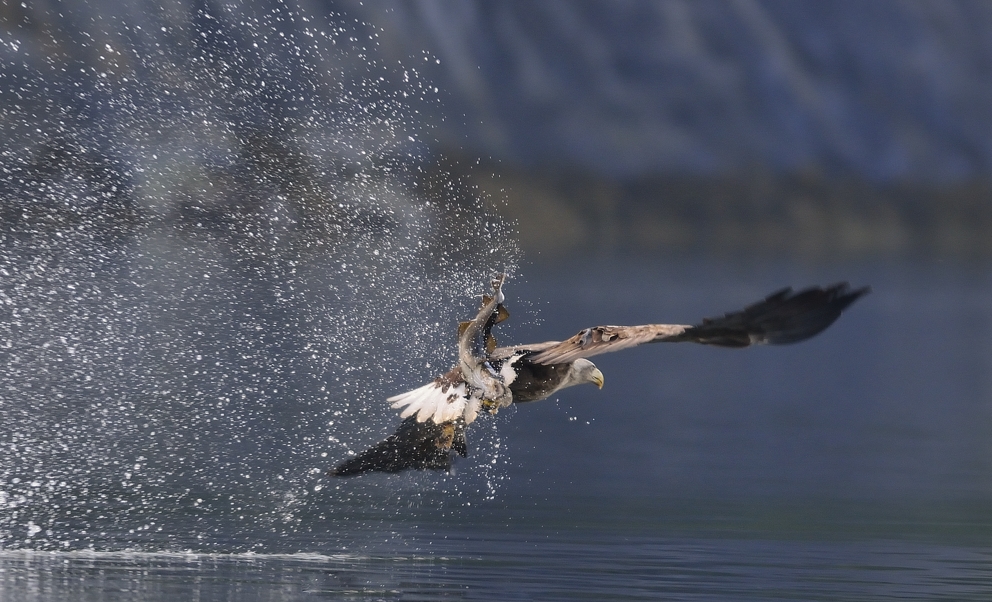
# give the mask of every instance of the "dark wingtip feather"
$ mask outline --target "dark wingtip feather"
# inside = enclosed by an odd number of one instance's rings
[[[800,342],[815,336],[833,324],[850,305],[870,291],[869,286],[851,290],[848,283],[842,282],[823,288],[811,287],[760,308],[756,313],[761,314],[756,321],[759,325],[759,341],[771,344],[788,344]]]
[[[770,295],[760,302],[751,305],[741,311],[729,313],[722,317],[708,319],[686,332],[695,341],[705,344],[733,347],[742,347],[757,343],[780,344],[791,344],[811,338],[827,328],[855,301],[870,292],[870,286],[851,290],[847,282],[843,282],[826,287],[811,287],[794,293],[791,288],[785,288]]]

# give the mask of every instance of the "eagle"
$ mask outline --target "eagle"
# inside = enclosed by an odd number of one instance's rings
[[[631,326],[599,326],[583,329],[567,340],[498,347],[491,329],[509,317],[503,292],[505,273],[492,280],[492,295],[484,295],[482,306],[474,318],[459,325],[457,366],[427,384],[387,399],[404,420],[395,432],[380,443],[328,470],[328,476],[342,477],[371,472],[398,472],[409,469],[451,470],[454,453],[466,458],[468,451],[465,429],[483,413],[493,414],[511,404],[543,400],[565,388],[588,383],[603,388],[605,375],[587,358],[648,343],[685,342],[736,348],[762,344],[791,344],[811,338],[829,327],[851,304],[870,291],[869,286],[852,290],[846,282],[824,287],[815,286],[796,292],[790,287],[778,291],[742,310],[707,319],[696,325],[654,324]]]

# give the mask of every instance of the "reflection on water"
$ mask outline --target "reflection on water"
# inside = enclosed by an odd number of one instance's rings
[[[551,534],[526,541],[496,534],[480,537],[462,534],[427,552],[385,556],[363,555],[224,555],[108,553],[10,553],[0,556],[0,596],[30,602],[53,599],[92,600],[197,600],[282,601],[328,597],[353,600],[646,600],[669,599],[720,600],[983,600],[992,594],[992,550],[884,542],[859,543],[705,539],[622,538],[591,534],[578,538]]]

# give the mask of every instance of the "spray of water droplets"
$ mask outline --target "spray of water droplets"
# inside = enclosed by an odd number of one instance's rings
[[[488,214],[468,186],[439,172],[424,142],[432,136],[417,107],[436,102],[436,90],[410,66],[377,64],[366,50],[377,42],[377,32],[339,15],[316,15],[278,3],[219,6],[183,14],[164,8],[128,15],[93,2],[87,15],[33,11],[0,38],[5,70],[0,75],[0,317],[0,548],[60,549],[255,550],[313,548],[315,531],[336,548],[358,541],[359,524],[379,525],[409,511],[451,512],[495,493],[498,441],[489,426],[478,428],[481,457],[467,476],[419,474],[334,484],[320,475],[335,462],[388,433],[397,420],[383,398],[433,377],[452,363],[456,323],[473,312],[489,276],[515,266],[520,256],[511,230],[497,215]]]

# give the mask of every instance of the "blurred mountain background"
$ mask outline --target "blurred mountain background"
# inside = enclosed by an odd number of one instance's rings
[[[295,138],[314,124],[314,113],[382,110],[381,131],[350,131],[339,118],[323,118],[337,127],[336,174],[362,173],[364,156],[422,166],[408,170],[422,192],[445,187],[446,177],[469,184],[457,194],[479,194],[500,214],[516,223],[523,249],[535,262],[574,253],[695,253],[798,254],[819,257],[936,257],[963,260],[992,257],[992,5],[983,0],[774,1],[383,1],[219,3],[208,0],[178,0],[150,6],[134,2],[14,2],[0,7],[2,201],[9,219],[37,205],[41,179],[71,180],[84,189],[110,190],[116,213],[140,221],[150,215],[224,215],[246,202],[207,188],[246,187],[240,172],[265,181],[256,195],[284,195],[297,212],[333,211],[334,185],[310,185],[328,166]],[[183,126],[184,149],[226,136],[220,168],[200,169],[182,199],[136,201],[128,197],[155,154],[135,139],[165,139],[162,121]]]

